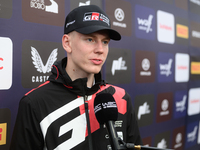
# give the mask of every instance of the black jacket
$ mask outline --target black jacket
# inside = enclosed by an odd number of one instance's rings
[[[101,73],[95,75],[95,85],[91,88],[87,88],[87,79],[83,78],[72,81],[65,70],[67,58],[64,58],[63,60],[54,64],[52,70],[52,74],[49,78],[48,81],[27,93],[20,101],[18,113],[12,139],[10,150],[42,150],[46,149],[51,150],[65,150],[69,149],[78,150],[88,150],[88,132],[84,101],[88,101],[90,126],[93,146],[93,150],[106,150],[110,148],[107,130],[106,130],[105,126],[99,124],[95,116],[94,109],[94,99],[97,93],[104,92],[111,93],[115,99],[118,107],[118,119],[115,123],[116,129],[120,137],[122,137],[123,141],[136,144],[140,144],[142,143],[134,111],[132,105],[130,97],[125,91],[124,89],[105,83],[101,78]]]

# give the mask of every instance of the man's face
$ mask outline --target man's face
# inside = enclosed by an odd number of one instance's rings
[[[108,52],[108,44],[110,40],[110,39],[107,32],[105,31],[101,31],[86,35],[74,31],[72,34],[69,34],[71,52],[69,54],[68,52],[68,57],[70,64],[68,62],[69,67],[75,72],[78,73],[80,77],[86,77],[91,74],[94,74],[99,73],[100,69],[101,71],[102,66],[106,60]]]

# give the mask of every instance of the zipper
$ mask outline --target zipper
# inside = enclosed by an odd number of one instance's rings
[[[86,94],[84,97],[84,101],[85,111],[86,119],[88,131],[88,138],[89,146],[89,150],[93,150],[92,139],[91,130],[90,126],[91,128],[90,123],[89,115],[89,111],[88,107],[89,109],[88,105],[88,101],[87,100],[88,96]]]

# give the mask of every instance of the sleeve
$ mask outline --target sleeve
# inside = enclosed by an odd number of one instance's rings
[[[20,102],[17,116],[16,120],[12,137],[11,141],[10,150],[43,150],[44,146],[44,141],[42,135],[41,128],[40,130],[39,122],[36,117],[36,115],[34,112],[34,110],[30,100],[28,97],[23,97]]]
[[[127,143],[132,143],[136,145],[142,145],[142,140],[141,138],[138,124],[135,112],[133,108],[133,106],[129,95],[127,94],[128,95],[127,106],[127,114],[128,112],[127,117]]]

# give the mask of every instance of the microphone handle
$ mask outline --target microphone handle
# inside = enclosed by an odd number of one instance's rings
[[[106,125],[107,130],[109,135],[110,142],[111,144],[112,150],[119,150],[120,148],[118,140],[118,136],[114,126],[114,122],[113,121],[109,121],[105,123]]]
[[[137,150],[142,150],[140,149],[145,150],[173,150],[171,149],[162,149],[154,147],[143,146],[139,145],[135,145],[131,143],[127,143],[126,146],[128,148],[133,148]]]

